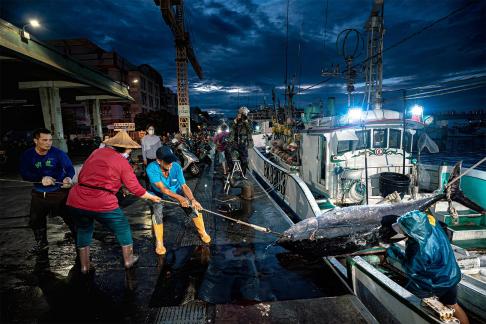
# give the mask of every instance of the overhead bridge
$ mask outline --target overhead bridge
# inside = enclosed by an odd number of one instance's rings
[[[61,96],[64,101],[89,101],[96,135],[102,137],[102,133],[100,113],[100,100],[121,101],[133,101],[129,94],[127,85],[115,81],[105,74],[90,68],[68,55],[59,52],[55,49],[19,28],[4,20],[0,19],[0,68],[1,72],[0,87],[0,106],[37,103],[40,96],[40,105],[42,110],[45,127],[52,131],[54,145],[68,151],[64,135],[61,107]]]

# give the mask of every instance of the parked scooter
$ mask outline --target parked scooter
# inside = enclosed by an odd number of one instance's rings
[[[209,144],[202,142],[204,143],[198,143],[195,148],[195,151],[197,156],[201,163],[208,164],[206,165],[211,165],[212,161],[210,157],[211,147]]]
[[[196,155],[191,152],[184,143],[180,142],[174,138],[172,141],[172,149],[179,159],[181,163],[184,172],[187,171],[193,176],[196,177],[200,175],[201,171],[200,162]]]

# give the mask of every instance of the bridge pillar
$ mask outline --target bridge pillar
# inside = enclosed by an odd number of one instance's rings
[[[41,104],[45,127],[50,130],[51,130],[53,139],[53,145],[58,148],[66,152],[68,151],[66,139],[64,137],[63,127],[62,116],[59,92],[59,88],[40,87],[39,92]]]

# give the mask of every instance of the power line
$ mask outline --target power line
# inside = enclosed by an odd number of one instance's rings
[[[473,86],[477,85],[486,84],[486,80],[481,81],[483,82],[477,82],[468,84],[464,84],[455,86],[427,91],[421,92],[417,92],[419,93],[409,95],[409,97],[434,93],[439,92],[447,91],[461,88]]]
[[[398,100],[409,99],[411,100],[428,98],[438,96],[451,94],[459,92],[467,91],[472,90],[486,86],[486,83],[479,83],[475,85],[469,85],[468,84],[466,88],[456,89],[450,88],[442,89],[442,92],[433,93],[429,94],[423,95],[419,93],[413,95],[409,95],[404,98],[403,96],[397,96],[386,98],[384,98],[385,102],[392,102]],[[400,91],[404,91],[404,89],[400,89]]]
[[[472,0],[459,8],[454,10],[447,15],[442,17],[423,27],[419,30],[403,38],[394,44],[382,50],[381,52],[379,51],[374,55],[351,67],[351,68],[355,68],[360,65],[361,65],[390,50],[402,44],[416,36],[431,28],[437,24],[464,10],[474,4],[478,2]],[[319,85],[328,81],[333,78],[328,78],[321,81],[302,90],[302,92],[313,88],[318,85]],[[346,71],[340,72],[345,73]]]
[[[405,98],[410,99],[418,99],[427,98],[431,97],[445,95],[460,92],[467,91],[479,88],[484,87],[486,86],[486,83],[482,83],[482,84],[475,86],[461,89],[445,92],[437,93],[421,96],[420,94],[417,96],[408,96]]]
[[[325,15],[324,31],[323,42],[323,60],[324,60],[326,53],[326,43],[327,35],[328,17],[328,10],[329,0],[326,0]],[[324,61],[323,63],[325,63]]]

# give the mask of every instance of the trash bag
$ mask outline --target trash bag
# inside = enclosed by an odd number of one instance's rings
[[[422,212],[418,211],[411,211],[400,217],[397,221],[407,238],[405,253],[393,245],[387,252],[388,256],[395,259],[401,263],[410,281],[405,287],[420,297],[424,297],[432,295],[441,295],[450,288],[458,284],[461,279],[461,272],[448,239],[447,235],[433,216],[429,216]]]

